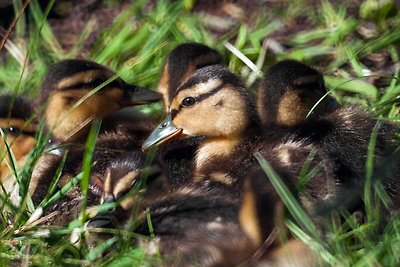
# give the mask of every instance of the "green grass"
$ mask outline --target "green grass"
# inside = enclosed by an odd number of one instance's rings
[[[160,72],[168,52],[179,43],[194,41],[204,43],[220,51],[230,69],[241,76],[251,90],[255,89],[261,73],[278,60],[293,58],[315,66],[321,66],[330,93],[342,104],[359,104],[372,111],[378,117],[395,122],[399,122],[400,86],[398,80],[399,70],[400,14],[392,1],[364,0],[359,10],[345,4],[335,5],[326,0],[321,1],[318,8],[307,6],[307,1],[299,0],[284,8],[278,7],[269,7],[252,18],[249,24],[242,23],[219,35],[212,34],[207,27],[213,23],[210,19],[191,11],[195,0],[176,1],[158,0],[153,7],[149,8],[146,1],[140,0],[133,3],[103,32],[86,56],[115,70],[124,80],[154,89],[158,82]],[[64,228],[35,225],[30,218],[35,211],[56,201],[74,185],[80,183],[84,193],[87,188],[91,162],[91,151],[97,128],[93,128],[86,150],[83,172],[60,190],[55,187],[55,181],[44,201],[38,207],[34,207],[27,188],[35,164],[45,149],[48,139],[42,132],[38,133],[38,145],[31,153],[25,165],[20,168],[10,161],[10,167],[16,174],[23,200],[21,206],[15,207],[2,193],[2,211],[0,219],[0,266],[7,266],[14,262],[23,265],[114,266],[150,265],[159,263],[159,258],[148,258],[141,247],[130,247],[130,239],[138,237],[133,233],[121,230],[113,230],[115,237],[93,249],[84,244],[82,235],[85,210],[82,210],[82,217]],[[289,229],[297,236],[319,252],[323,261],[336,266],[398,266],[400,261],[400,220],[398,212],[393,213],[386,224],[381,223],[376,206],[385,209],[387,201],[379,186],[371,183],[372,153],[375,141],[372,136],[367,162],[367,184],[365,193],[368,221],[361,224],[352,215],[342,211],[332,215],[330,221],[326,223],[324,236],[316,234],[312,220],[282,185],[279,178],[264,161],[263,165],[295,220],[287,222]],[[74,47],[67,51],[61,47],[46,18],[55,2],[50,0],[46,10],[42,11],[36,1],[32,0],[28,8],[18,22],[4,50],[9,51],[0,60],[0,93],[12,93],[35,97],[49,65],[62,59],[78,57],[96,22],[92,20],[87,23]],[[298,16],[307,17],[311,27],[288,33],[286,42],[278,44],[275,33],[284,25]],[[384,65],[379,68],[368,67],[367,57],[383,52],[395,64],[393,70]],[[155,104],[140,108],[144,113],[156,116],[161,114],[161,105]],[[70,239],[73,232],[78,234],[81,246],[71,244]],[[372,28],[372,34],[359,33],[367,26]],[[382,80],[379,87],[369,82],[374,78]],[[15,9],[21,9],[22,1],[15,0]],[[103,252],[115,247],[119,248],[99,257]],[[62,161],[59,170],[64,166]],[[59,178],[60,170],[55,178]]]

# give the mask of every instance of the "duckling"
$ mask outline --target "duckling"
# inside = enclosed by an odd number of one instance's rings
[[[10,160],[7,152],[4,141],[9,145],[14,155],[18,165],[22,166],[28,154],[36,144],[35,136],[36,126],[32,120],[33,111],[28,101],[20,97],[16,97],[11,95],[0,95],[0,128],[5,132],[5,140],[0,137],[0,181],[4,182],[11,174],[6,162]]]
[[[217,51],[205,45],[197,43],[185,43],[178,46],[172,50],[168,57],[163,69],[158,87],[158,91],[163,94],[164,108],[166,113],[170,105],[172,99],[180,85],[184,82],[197,70],[206,66],[219,65],[223,65],[222,57]],[[175,140],[165,146],[161,147],[158,151],[158,156],[164,164],[163,168],[167,177],[174,177],[168,180],[170,190],[174,190],[174,188],[179,188],[181,184],[188,181],[190,174],[190,168],[193,158],[194,153],[201,138],[197,137],[192,137],[181,140]]]
[[[92,179],[95,186],[101,190],[105,167],[109,159],[130,149],[140,149],[141,142],[149,132],[152,126],[152,120],[140,116],[131,118],[125,122],[125,116],[121,119],[116,116],[115,112],[126,107],[158,101],[161,97],[158,93],[125,83],[121,78],[117,78],[115,73],[102,65],[86,60],[64,60],[51,67],[44,80],[37,102],[39,106],[45,106],[44,118],[47,130],[51,132],[54,143],[61,144],[61,148],[42,156],[35,168],[31,181],[30,192],[33,197],[34,203],[39,203],[47,191],[46,185],[51,181],[67,148],[69,154],[63,170],[63,175],[60,181],[61,185],[65,184],[74,176],[80,172],[84,148],[84,142],[92,121],[96,119],[104,119],[96,144],[96,148],[93,157],[94,166],[92,170],[93,174]],[[114,79],[99,90],[92,91],[110,79]]]
[[[163,69],[157,91],[163,95],[164,104],[164,108],[166,112],[179,86],[193,74],[197,70],[203,67],[218,64],[222,64],[222,56],[215,50],[205,45],[197,43],[184,43],[174,48],[169,55]]]
[[[107,226],[114,227],[109,220],[104,219],[104,216],[111,217],[107,214],[96,214],[92,209],[95,205],[114,202],[118,200],[128,193],[132,187],[137,186],[140,182],[151,185],[150,187],[160,195],[163,190],[162,176],[159,174],[160,170],[155,161],[149,166],[144,166],[147,155],[140,151],[133,151],[131,152],[126,152],[110,160],[106,170],[105,179],[101,184],[101,188],[96,194],[101,197],[98,202],[93,201],[93,196],[88,196],[90,197],[87,210],[90,216],[97,215],[90,222],[89,227],[100,227],[104,228]],[[78,217],[81,211],[82,198],[82,194],[76,194],[72,196],[70,195],[50,207],[45,212],[49,214],[56,211],[60,214],[56,217],[51,217],[47,219],[46,224],[62,226]],[[118,208],[121,209],[131,203],[129,201],[122,202]],[[93,194],[93,189],[94,183],[92,180],[91,184],[90,193]],[[129,216],[121,216],[121,220],[129,219]],[[141,185],[137,188],[143,191],[144,185]],[[140,179],[142,175],[145,175],[146,181]],[[117,214],[114,210],[108,214]],[[150,191],[150,188],[146,194]]]
[[[142,148],[147,149],[175,138],[186,136],[201,136],[205,138],[196,151],[193,169],[193,179],[198,182],[209,183],[210,181],[231,186],[240,190],[243,178],[254,163],[253,153],[259,152],[275,166],[285,166],[294,173],[299,173],[300,168],[307,160],[303,153],[297,153],[306,147],[310,147],[309,151],[316,151],[323,166],[319,173],[306,185],[310,187],[310,193],[324,199],[324,193],[338,190],[338,195],[345,192],[337,188],[354,188],[354,200],[359,201],[365,175],[365,155],[367,155],[369,139],[377,120],[371,119],[369,115],[354,108],[341,108],[321,118],[294,128],[274,127],[264,129],[258,126],[259,122],[254,101],[249,93],[244,87],[240,79],[221,66],[211,66],[200,69],[186,82],[180,87],[171,104],[169,116],[158,126],[144,143]],[[389,140],[393,130],[392,126],[383,122],[378,132],[375,150],[375,159],[377,167],[382,158],[390,154],[392,147]],[[292,151],[281,148],[283,144],[287,147],[292,147]],[[392,174],[397,178],[398,173],[394,169]],[[313,166],[318,166],[320,161],[316,160]],[[333,184],[333,189],[328,186]],[[232,175],[226,176],[226,172]]]
[[[365,165],[364,155],[366,155],[368,142],[374,126],[379,121],[371,119],[373,115],[356,106],[344,107],[339,106],[331,97],[325,97],[326,91],[322,74],[310,67],[300,62],[292,60],[285,60],[272,66],[265,75],[263,82],[258,91],[258,110],[264,127],[273,128],[277,126],[278,132],[280,127],[292,128],[300,138],[311,138],[314,143],[328,151],[328,156],[332,158],[334,171],[341,182],[345,181],[351,184],[350,188],[359,186],[364,177]],[[393,149],[396,145],[391,141],[396,126],[388,123],[381,123],[377,140],[377,147],[375,156],[382,166],[387,166],[384,174],[380,171],[383,167],[376,168],[376,175],[383,178],[389,192],[396,203],[397,173],[400,167],[395,163],[387,164],[382,162],[394,160],[380,159],[394,153]],[[310,116],[305,117],[316,104],[316,106]],[[392,155],[392,159],[399,156]]]
[[[135,202],[139,202],[139,195],[144,192],[145,197],[150,198],[164,194],[166,191],[162,170],[157,160],[152,161],[149,166],[145,166],[146,159],[148,154],[138,151],[130,151],[111,159],[107,166],[105,177],[104,186],[102,191],[101,204],[115,202],[125,197],[134,187],[137,188],[136,194],[131,194],[131,197],[124,200],[119,203],[118,210],[113,210],[112,213],[118,215],[118,220],[114,221],[115,225],[108,225],[112,222],[103,219],[103,215],[99,214],[89,222],[89,227],[101,227],[108,226],[117,227],[126,224],[130,217],[132,208]]]

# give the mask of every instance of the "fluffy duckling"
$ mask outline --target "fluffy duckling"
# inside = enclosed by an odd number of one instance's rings
[[[111,159],[106,169],[105,180],[101,182],[101,189],[95,194],[101,197],[97,202],[93,201],[93,196],[89,196],[88,208],[92,207],[101,203],[109,203],[117,201],[125,195],[135,186],[138,188],[138,192],[142,192],[146,184],[149,184],[153,191],[157,191],[158,194],[162,194],[164,185],[160,174],[160,169],[156,163],[151,164],[150,166],[144,167],[147,155],[140,151],[133,151],[124,153],[115,158]],[[54,217],[50,217],[45,224],[64,226],[74,219],[77,219],[81,211],[82,195],[77,193],[72,196],[71,194],[47,209],[45,213],[50,213],[57,211],[58,215]],[[114,210],[102,214],[96,214],[95,218],[91,220],[89,227],[113,227],[119,220],[110,221],[109,218],[115,218],[110,215],[119,214],[122,221],[129,219],[129,215],[121,215]],[[118,208],[118,212],[128,205],[133,201],[128,199],[127,201],[121,202]],[[92,181],[90,192],[92,195],[95,190],[93,181]],[[94,215],[93,211],[89,208],[89,217]],[[147,179],[141,180],[142,175]],[[142,181],[143,185],[137,185]],[[148,189],[146,194],[150,194]]]
[[[190,136],[204,136],[204,140],[200,145],[196,152],[193,168],[195,181],[202,181],[203,177],[228,185],[238,185],[248,170],[248,166],[253,166],[254,162],[253,153],[259,152],[275,166],[285,166],[294,173],[299,173],[299,169],[293,166],[305,164],[307,157],[300,153],[301,157],[297,156],[304,147],[311,147],[309,151],[316,150],[323,167],[319,175],[317,174],[308,184],[311,188],[311,194],[321,195],[331,190],[326,185],[332,184],[336,187],[352,188],[356,192],[352,195],[359,201],[365,175],[365,164],[369,140],[377,120],[372,119],[369,115],[354,108],[341,108],[319,119],[304,123],[293,128],[275,127],[264,129],[257,127],[258,119],[255,105],[250,95],[237,77],[219,65],[200,69],[184,84],[180,87],[171,104],[170,113],[167,119],[158,126],[143,145],[144,149],[163,143],[177,137]],[[390,154],[392,148],[389,140],[393,132],[393,126],[382,122],[377,135],[375,151],[375,161],[378,166],[383,158]],[[284,144],[293,148],[294,153],[290,153],[285,149],[280,148]],[[318,192],[313,192],[312,187],[322,185]],[[394,170],[390,176],[397,177],[398,173]],[[224,174],[231,173],[228,177],[224,175],[219,175],[219,171]],[[319,165],[317,159],[314,166]]]
[[[258,111],[263,125],[267,125],[276,124],[289,127],[303,123],[306,119],[316,118],[331,111],[335,105],[334,99],[327,97],[322,98],[326,93],[323,77],[321,73],[314,69],[300,62],[293,60],[284,60],[272,66],[266,73],[257,93]],[[316,106],[308,118],[307,115],[316,104]]]
[[[31,181],[30,191],[35,203],[39,202],[47,191],[46,184],[50,183],[62,159],[61,155],[65,153],[66,146],[69,154],[63,169],[63,175],[59,182],[61,186],[81,171],[85,139],[93,119],[104,119],[102,125],[93,157],[94,166],[92,170],[94,191],[101,191],[105,167],[109,159],[128,150],[139,149],[141,144],[153,125],[151,120],[143,117],[129,117],[128,121],[124,115],[121,119],[115,115],[116,111],[126,107],[158,101],[161,97],[158,93],[147,90],[134,85],[127,84],[112,71],[102,65],[86,60],[64,60],[51,67],[44,80],[38,101],[38,105],[46,105],[44,116],[47,130],[52,133],[52,138],[56,143],[61,144],[61,148],[42,156],[35,168]],[[92,91],[102,86],[106,84],[100,90]],[[71,197],[79,198],[79,194]],[[110,82],[105,84],[110,78]]]
[[[330,96],[322,98],[326,93],[322,74],[310,67],[300,62],[292,60],[285,60],[272,66],[265,75],[258,92],[258,110],[264,127],[271,128],[277,127],[277,131],[281,127],[295,131],[297,136],[312,139],[313,143],[325,149],[333,160],[333,169],[339,182],[348,182],[353,187],[359,188],[365,175],[365,157],[369,140],[374,126],[379,121],[372,119],[372,115],[359,107],[340,107]],[[377,167],[376,176],[382,176],[389,192],[394,197],[394,201],[398,202],[396,197],[397,185],[397,173],[400,167],[397,163],[386,164],[381,162],[394,161],[381,158],[391,155],[394,145],[391,141],[395,127],[387,123],[381,123],[377,139],[376,152],[376,161],[385,166],[385,175]],[[306,116],[315,105],[313,111],[308,118]],[[390,157],[396,158],[396,154]]]
[[[172,50],[168,57],[163,69],[158,87],[158,91],[163,95],[165,112],[167,112],[172,100],[178,89],[195,71],[206,66],[217,65],[222,64],[222,56],[215,50],[205,45],[197,43],[185,43],[178,46]],[[182,140],[175,140],[167,145],[162,147],[158,151],[159,161],[164,163],[163,168],[167,177],[173,177],[173,179],[168,179],[170,191],[175,189],[173,188],[178,188],[190,178],[190,168],[193,158],[194,153],[201,139],[197,137],[193,137]]]
[[[25,161],[26,157],[36,143],[35,137],[36,125],[30,120],[32,119],[33,111],[29,103],[21,97],[15,97],[11,95],[0,95],[0,127],[5,134],[5,141],[0,136],[0,179],[2,182],[11,175],[10,170],[6,163],[10,160],[4,141],[9,145],[14,155],[18,165],[22,166]]]
[[[197,43],[186,43],[179,45],[171,51],[164,66],[159,84],[157,89],[163,96],[165,112],[167,112],[171,102],[179,86],[185,81],[197,70],[203,67],[218,64],[222,64],[222,56],[215,50],[205,45]]]

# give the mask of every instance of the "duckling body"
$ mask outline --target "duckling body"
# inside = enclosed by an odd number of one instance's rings
[[[274,189],[265,175],[256,176],[258,183],[251,184],[251,190],[247,189],[242,199],[223,187],[210,186],[206,184],[182,184],[180,188],[171,191],[166,188],[161,189],[154,184],[154,178],[149,180],[144,193],[123,198],[141,176],[140,167],[143,163],[137,153],[129,155],[125,158],[115,158],[109,166],[104,190],[103,203],[124,198],[117,208],[106,214],[99,214],[89,222],[88,227],[115,227],[121,229],[132,230],[136,233],[146,236],[151,236],[145,216],[149,211],[155,240],[148,241],[139,239],[133,242],[143,247],[149,255],[154,253],[153,248],[156,245],[162,255],[164,263],[179,266],[231,266],[246,263],[256,264],[261,256],[253,256],[261,246],[263,241],[270,235],[277,222],[277,214],[282,211],[282,204]],[[100,238],[100,243],[104,235],[89,238],[93,240]],[[256,197],[257,203],[249,201],[249,197]],[[253,176],[249,176],[245,181],[253,181]],[[277,241],[271,248],[278,248]],[[257,208],[258,214],[250,211]],[[268,260],[275,262],[271,255]],[[259,190],[253,194],[253,189]],[[131,225],[138,225],[134,229]]]
[[[272,185],[262,167],[257,167],[250,172],[246,177],[244,183],[244,192],[241,199],[239,215],[241,228],[252,242],[252,246],[245,247],[244,250],[250,250],[252,257],[247,259],[248,264],[252,266],[265,265],[270,266],[319,266],[321,263],[317,255],[306,244],[292,236],[285,224],[285,219],[290,216],[276,190]],[[287,190],[296,197],[298,190],[289,176],[281,175],[280,177],[287,187]],[[276,172],[281,174],[285,173],[278,169]],[[315,218],[313,213],[309,214]],[[296,201],[301,201],[298,197]]]

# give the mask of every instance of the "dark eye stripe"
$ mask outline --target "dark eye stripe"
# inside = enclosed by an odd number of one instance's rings
[[[22,134],[34,137],[35,136],[35,132],[28,131],[22,130],[18,129],[20,128],[13,127],[9,127],[5,128],[1,128],[3,131],[4,132],[8,134],[15,135],[13,136],[17,136],[21,134]],[[13,129],[11,130],[10,128],[11,128]]]

